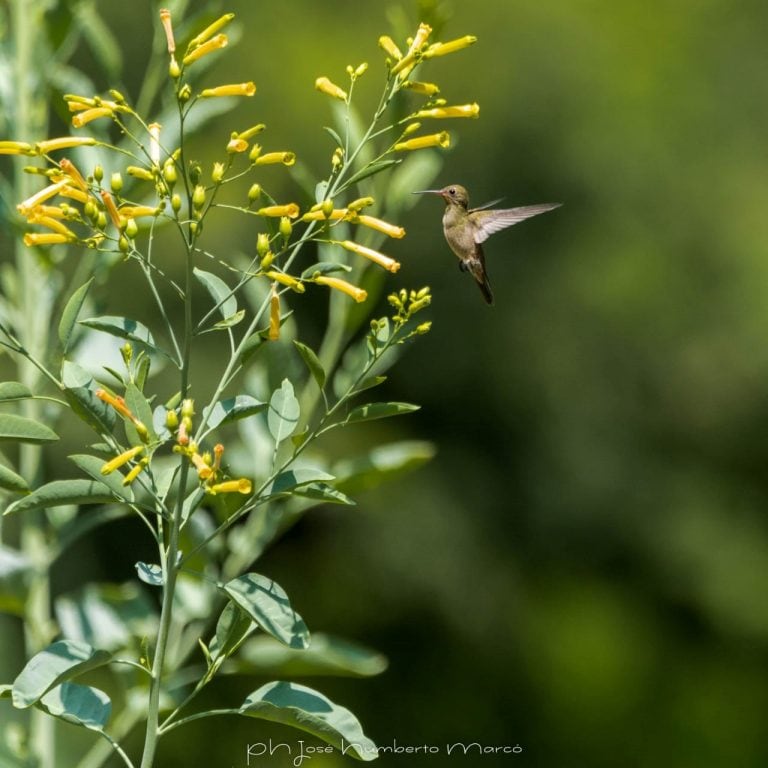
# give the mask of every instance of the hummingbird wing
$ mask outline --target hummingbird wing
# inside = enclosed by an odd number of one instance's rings
[[[468,212],[471,213],[478,211],[485,210],[500,202],[505,198],[500,198],[487,202],[484,204],[475,208],[469,210]]]
[[[475,241],[480,244],[489,238],[492,234],[536,215],[555,209],[562,204],[542,204],[505,209],[482,211],[478,210],[476,215],[472,216],[475,226]]]

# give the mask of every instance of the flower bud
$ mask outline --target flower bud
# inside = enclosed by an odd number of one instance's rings
[[[116,172],[111,175],[110,186],[111,184],[111,189],[114,193],[118,193],[122,190],[123,186],[123,180],[121,174],[118,172]]]
[[[249,202],[253,202],[259,198],[261,194],[261,186],[255,182],[248,190],[248,198]]]

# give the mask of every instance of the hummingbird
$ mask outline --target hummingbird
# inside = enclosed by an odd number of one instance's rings
[[[460,270],[471,274],[477,283],[487,304],[493,305],[493,295],[486,270],[484,253],[481,246],[492,234],[526,219],[559,207],[559,203],[550,203],[504,209],[490,209],[501,200],[496,200],[474,209],[469,208],[469,196],[467,190],[461,185],[453,184],[438,190],[425,190],[414,192],[414,194],[434,194],[442,197],[446,205],[442,221],[446,241],[459,260]]]

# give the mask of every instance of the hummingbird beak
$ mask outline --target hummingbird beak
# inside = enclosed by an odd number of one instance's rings
[[[440,195],[442,192],[442,190],[423,190],[421,191],[413,191],[412,194],[435,194]]]

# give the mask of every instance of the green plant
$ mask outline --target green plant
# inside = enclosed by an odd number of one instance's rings
[[[445,106],[435,85],[408,79],[423,60],[454,52],[474,42],[474,37],[429,44],[430,27],[422,24],[403,55],[389,36],[379,40],[388,57],[382,97],[366,128],[352,105],[353,94],[368,65],[349,67],[347,90],[320,76],[314,86],[334,101],[337,128],[325,128],[334,145],[327,177],[308,186],[309,204],[275,201],[258,176],[264,165],[294,166],[297,156],[288,150],[266,151],[253,141],[266,127],[260,124],[232,132],[221,144],[221,159],[207,169],[188,155],[188,125],[195,112],[226,97],[253,97],[252,81],[201,89],[195,77],[226,43],[227,13],[193,37],[178,56],[169,11],[161,11],[170,98],[163,119],[153,122],[116,89],[107,96],[65,95],[75,129],[106,122],[120,138],[110,141],[108,131],[29,142],[14,139],[0,142],[0,153],[21,157],[27,176],[47,183],[16,206],[26,222],[15,281],[6,274],[0,326],[0,343],[17,365],[18,379],[0,384],[0,440],[13,448],[0,464],[0,485],[6,498],[4,515],[19,519],[19,549],[4,541],[0,553],[4,608],[24,617],[30,660],[12,684],[0,686],[0,697],[35,713],[30,739],[16,739],[18,765],[29,750],[44,766],[53,765],[52,715],[105,737],[78,765],[99,766],[114,750],[128,766],[136,765],[119,741],[145,719],[141,768],[154,766],[160,737],[178,727],[212,715],[237,714],[289,723],[365,761],[377,755],[353,715],[314,690],[284,680],[263,685],[233,709],[189,712],[195,698],[218,674],[249,671],[248,659],[273,643],[308,654],[310,633],[279,584],[248,569],[281,531],[318,503],[353,504],[344,488],[361,475],[384,476],[427,460],[431,448],[419,442],[390,446],[385,466],[358,461],[331,473],[331,460],[318,449],[321,437],[363,422],[409,413],[417,407],[403,402],[362,402],[361,396],[382,384],[402,345],[430,330],[419,314],[431,303],[429,288],[396,290],[388,297],[393,314],[374,318],[357,307],[382,289],[381,275],[398,271],[401,264],[378,250],[384,237],[403,238],[404,229],[364,211],[376,203],[375,182],[388,172],[401,195],[391,195],[388,215],[395,215],[409,186],[422,186],[437,169],[431,160],[401,163],[416,150],[449,146],[447,131],[417,136],[421,120],[477,116],[477,105]],[[50,613],[50,568],[69,547],[96,527],[129,515],[141,520],[156,548],[157,562],[137,562],[138,578],[159,594],[159,609],[135,586],[90,585],[56,600],[55,616]],[[99,294],[116,265],[128,259],[141,274],[156,311],[147,321],[97,311]],[[86,448],[69,457],[75,477],[44,479],[40,455],[75,418],[92,432]],[[211,218],[226,211],[253,221],[255,247],[249,256],[219,252],[204,239]],[[328,309],[318,354],[300,340],[290,305],[309,290],[328,291]],[[367,674],[381,670],[378,657],[324,638],[311,661]],[[74,355],[101,334],[115,340],[123,363],[88,369]],[[196,382],[194,347],[213,334],[217,355],[205,364],[215,383],[209,392]],[[124,705],[110,723],[112,700],[99,686],[74,681],[98,670]],[[28,323],[34,292],[42,292],[43,322]],[[403,107],[407,91],[427,101],[418,108]],[[79,253],[76,268],[66,262],[74,249]],[[123,170],[105,173],[119,159]]]

